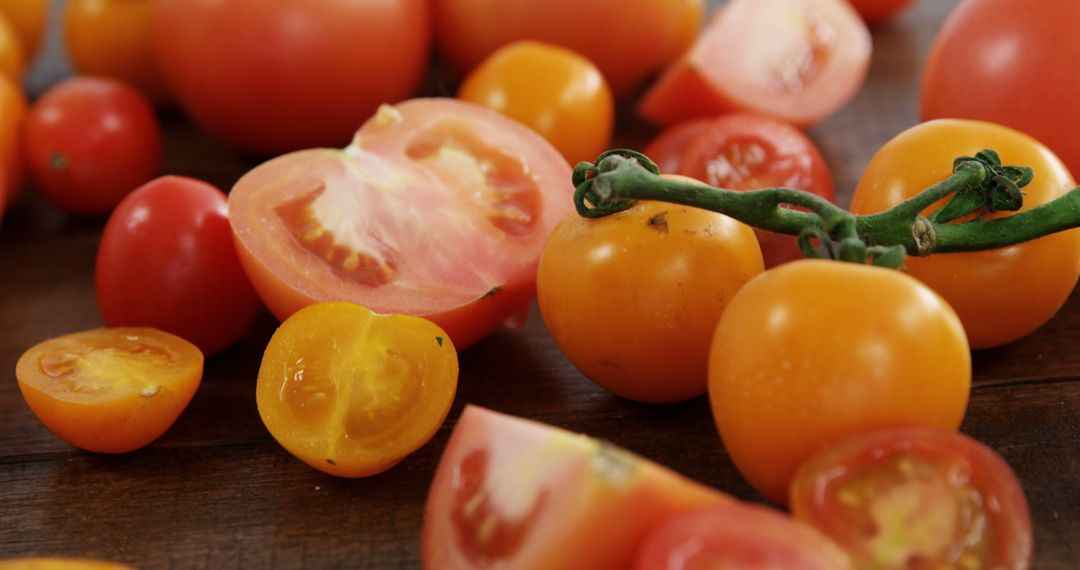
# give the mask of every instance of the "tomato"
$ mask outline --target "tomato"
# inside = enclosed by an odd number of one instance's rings
[[[121,80],[138,89],[152,101],[163,102],[169,97],[154,57],[150,32],[151,0],[69,0],[65,8],[63,33],[66,47],[72,64],[80,74],[106,76]]]
[[[750,504],[733,502],[685,512],[666,519],[646,537],[639,550],[634,568],[638,570],[680,570],[733,568],[738,569],[763,569],[842,570],[855,568],[846,554],[830,540],[813,528],[772,509]]]
[[[763,270],[761,254],[751,228],[731,218],[706,210],[657,202],[638,202],[630,209],[602,218],[586,219],[573,212],[558,225],[545,246],[538,273],[539,307],[549,332],[572,363],[592,381],[621,396],[641,402],[675,402],[706,393],[708,356],[712,334],[723,310],[742,285]]]
[[[406,315],[378,315],[358,305],[341,302],[317,304],[304,308],[282,323],[268,344],[259,370],[256,394],[259,413],[269,432],[287,451],[314,468],[336,476],[355,477],[375,475],[390,468],[430,440],[446,418],[455,395],[458,375],[457,352],[444,331],[429,321]]]
[[[17,362],[16,373],[20,390],[30,409],[47,428],[68,444],[89,451],[109,453],[122,453],[141,448],[161,436],[174,422],[189,402],[200,383],[203,369],[203,356],[195,346],[176,336],[150,328],[101,328],[64,335],[44,341],[28,349]]]
[[[688,145],[711,126],[715,119],[711,118],[701,118],[687,121],[671,126],[660,133],[644,147],[643,153],[655,162],[661,173],[670,174],[675,174],[679,172],[682,161],[682,157]]]
[[[968,0],[959,4],[944,22],[931,48],[922,78],[921,113],[924,120],[948,117],[985,120],[1017,129],[1041,141],[1059,156],[1074,175],[1080,171],[1080,143],[1070,132],[1080,126],[1080,106],[1076,105],[1074,94],[1080,90],[1080,73],[1071,71],[1080,54],[1080,43],[1072,40],[1073,22],[1080,20],[1080,3],[1070,0],[1041,0],[1035,10],[1026,3],[1013,0]]]
[[[227,198],[220,190],[206,183],[189,178],[166,176],[147,183],[130,194],[118,205],[105,226],[97,256],[95,282],[98,305],[107,326],[151,326],[177,335],[197,345],[204,354],[213,354],[231,345],[245,334],[259,307],[259,301],[238,260],[227,215]]]
[[[698,31],[704,10],[705,0],[515,0],[511,2],[493,2],[489,0],[434,0],[436,41],[443,56],[461,74],[468,72],[500,47],[515,41],[528,39],[564,46],[591,60],[601,71],[616,94],[628,94],[651,74],[682,53],[690,44]]]
[[[896,270],[826,260],[800,260],[769,270],[745,285],[729,303],[718,323],[709,358],[709,396],[719,433],[736,467],[757,490],[774,502],[786,503],[789,483],[800,464],[831,441],[877,426],[904,423],[956,429],[964,416],[971,382],[971,355],[959,319],[942,298],[916,280]]]
[[[528,420],[508,416],[473,406],[467,406],[451,435],[431,485],[426,504],[421,538],[424,569],[525,568],[535,570],[579,568],[592,570],[625,569],[631,565],[637,546],[659,519],[696,507],[729,502],[733,499],[607,443]]]
[[[25,121],[24,156],[33,181],[47,199],[65,211],[75,214],[100,214],[109,212],[124,196],[154,176],[161,162],[162,135],[151,106],[141,94],[125,84],[111,79],[91,77],[75,77],[52,87],[34,103]]]
[[[14,29],[22,45],[22,51],[27,59],[31,59],[37,52],[45,32],[50,9],[50,0],[4,0],[0,5],[0,15],[4,16]]]
[[[300,148],[343,146],[350,136],[382,103],[393,103],[413,94],[427,62],[430,41],[429,0],[277,0],[273,9],[267,9],[265,0],[154,0],[152,7],[152,34],[158,62],[171,92],[200,127],[237,149],[264,154],[275,154]]]
[[[85,559],[65,558],[23,558],[19,559],[0,560],[0,570],[133,570],[131,566],[103,561]]]
[[[958,313],[973,348],[987,348],[1001,345],[1025,336],[1049,320],[1067,300],[1080,275],[1080,230],[1071,230],[1005,248],[960,254],[938,254],[923,258],[908,257],[904,269],[928,285],[944,297]],[[854,194],[851,211],[862,215],[883,211],[949,176],[956,156],[971,156],[983,149],[994,149],[999,153],[1003,164],[1028,166],[1034,168],[1034,180],[1024,188],[1023,210],[1027,210],[1061,196],[1075,186],[1073,178],[1054,154],[1032,138],[1007,128],[987,123],[957,120],[942,120],[922,124],[907,130],[882,147],[872,160]],[[1009,216],[1009,211],[986,215],[986,219]]]
[[[571,170],[556,150],[531,130],[486,108],[451,99],[420,99],[385,107],[359,130],[352,145],[343,151],[322,149],[298,152],[268,162],[242,177],[229,196],[229,214],[242,263],[260,296],[278,319],[284,319],[300,308],[317,301],[349,300],[381,313],[402,313],[427,317],[445,329],[460,350],[499,327],[504,320],[525,310],[535,294],[536,269],[543,243],[558,221],[572,208]]]
[[[835,112],[853,97],[864,79],[871,53],[871,39],[864,23],[844,0],[733,0],[722,7],[691,49],[679,60],[666,69],[640,101],[639,111],[646,119],[661,125],[669,125],[692,118],[715,115],[737,109],[759,112],[802,126],[812,125]]]
[[[871,25],[884,23],[894,18],[913,4],[913,0],[847,0],[863,19],[866,23]]]
[[[23,182],[23,162],[20,152],[23,125],[27,112],[27,100],[18,84],[0,75],[0,170],[5,179],[8,190],[8,198],[13,199],[20,195]]]
[[[795,516],[812,524],[848,550],[860,568],[901,569],[920,567],[988,568],[1011,570],[1029,569],[1033,542],[1030,516],[1021,486],[1006,462],[991,449],[959,433],[928,428],[900,427],[865,433],[828,448],[811,458],[800,470],[791,488],[792,510]]]
[[[611,93],[599,70],[588,60],[565,48],[531,41],[510,44],[496,51],[466,78],[459,92],[459,98],[491,108],[528,126],[546,138],[572,164],[582,161],[593,161],[600,153],[609,148],[614,119],[614,105]]]
[[[8,21],[4,15],[0,13],[0,74],[10,80],[21,84],[22,79],[26,68],[27,58],[17,31]]]

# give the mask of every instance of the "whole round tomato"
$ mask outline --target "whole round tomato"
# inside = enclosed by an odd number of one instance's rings
[[[150,24],[151,0],[69,0],[65,7],[63,32],[66,48],[72,64],[80,74],[112,77],[123,81],[138,89],[152,101],[159,102],[167,100],[167,92],[153,54]]]
[[[35,185],[48,200],[66,211],[76,214],[100,214],[109,212],[123,197],[155,175],[161,162],[162,136],[151,105],[138,91],[116,80],[94,77],[75,77],[52,87],[34,103],[27,116],[23,144],[26,163]]]
[[[875,427],[903,423],[957,429],[965,413],[971,382],[971,357],[960,320],[944,300],[920,282],[896,270],[825,260],[800,260],[772,269],[746,284],[730,302],[719,321],[709,359],[709,395],[716,424],[727,451],[743,476],[768,499],[781,504],[787,502],[789,485],[800,464],[835,440]]]
[[[1075,93],[1080,92],[1080,74],[1074,66],[1080,55],[1080,43],[1073,39],[1074,23],[1080,20],[1080,3],[1073,0],[1041,0],[1036,4],[1014,0],[966,0],[957,6],[942,25],[931,48],[922,79],[921,112],[923,119],[950,118],[980,119],[1015,128],[1041,141],[1059,156],[1074,175],[1080,171],[1080,141],[1071,133],[1080,128],[1080,105],[1076,104]]]
[[[342,146],[380,104],[396,102],[413,94],[427,62],[430,42],[429,0],[277,0],[269,10],[265,0],[154,0],[152,8],[152,35],[160,69],[173,95],[200,127],[237,149],[270,155],[303,148]]]
[[[498,50],[467,76],[459,92],[459,98],[491,108],[528,126],[546,138],[572,164],[582,161],[591,161],[609,147],[614,121],[613,98],[604,78],[593,64],[576,53],[558,46],[529,41],[512,43]]]
[[[959,315],[973,348],[989,348],[1010,342],[1029,334],[1050,319],[1070,296],[1080,276],[1080,230],[1070,230],[1028,242],[993,250],[906,258],[905,270],[931,287],[946,299]],[[917,125],[896,137],[881,148],[868,166],[855,192],[851,209],[858,214],[869,214],[886,210],[951,175],[954,158],[972,155],[983,149],[995,149],[1004,164],[1028,166],[1034,169],[1034,180],[1024,188],[1023,212],[1064,194],[1075,186],[1073,178],[1054,154],[1034,139],[1008,128],[988,123],[962,120],[940,120]],[[1010,211],[986,215],[986,220],[1008,216]],[[939,204],[928,209],[927,214],[936,209]]]
[[[50,0],[4,0],[0,5],[0,15],[4,16],[16,32],[22,45],[23,54],[29,60],[36,54],[45,33],[50,10]]]
[[[528,39],[564,46],[591,60],[601,71],[616,94],[626,94],[686,49],[698,32],[704,9],[705,0],[518,0],[493,2],[489,0],[434,0],[436,40],[441,53],[459,73],[465,74],[499,48],[515,41]]]
[[[655,162],[661,174],[678,174],[682,161],[682,157],[688,145],[711,126],[715,120],[714,118],[702,118],[682,122],[665,129],[661,132],[646,145],[642,152]]]
[[[23,157],[21,155],[21,139],[23,135],[23,125],[26,117],[28,106],[26,98],[19,85],[6,77],[0,76],[0,171],[4,178],[9,200],[16,198],[21,194],[24,177]]]
[[[118,205],[105,226],[97,256],[95,279],[97,301],[104,322],[109,326],[151,326],[177,335],[196,345],[206,354],[213,354],[236,342],[247,330],[259,306],[258,298],[239,263],[227,214],[227,198],[220,190],[206,183],[188,178],[165,176],[152,181],[132,192]]]
[[[21,84],[26,67],[27,59],[21,41],[14,27],[9,23],[4,15],[0,13],[0,74],[14,82]]]
[[[905,10],[914,3],[914,0],[847,0],[855,9],[867,24],[880,24],[895,18],[901,12]]]
[[[628,210],[598,219],[586,219],[572,211],[549,237],[540,261],[537,284],[540,310],[549,332],[567,357],[585,376],[615,394],[641,402],[675,402],[703,395],[707,387],[707,366],[710,343],[718,318],[741,286],[764,269],[759,246],[750,227],[731,218],[706,210],[657,202],[638,202]]]
[[[384,107],[357,132],[353,144],[344,150],[304,150],[269,161],[240,178],[229,196],[229,215],[243,266],[263,301],[281,321],[302,307],[320,301],[348,300],[377,312],[425,316],[443,328],[461,350],[498,328],[504,321],[525,311],[535,294],[536,269],[544,241],[561,218],[573,208],[571,170],[560,154],[535,132],[489,109],[453,99],[419,99]]]

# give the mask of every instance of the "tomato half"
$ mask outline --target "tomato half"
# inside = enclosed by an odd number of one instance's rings
[[[458,372],[457,352],[444,331],[426,319],[402,315],[378,315],[353,303],[322,303],[303,308],[281,324],[269,342],[259,370],[256,395],[260,416],[273,437],[289,452],[317,470],[344,477],[370,476],[389,469],[428,441],[441,426],[448,413],[456,391]]]
[[[1067,300],[1080,277],[1080,228],[1000,249],[957,254],[937,254],[922,258],[908,256],[904,269],[940,293],[959,314],[972,348],[989,348],[1010,342],[1029,334],[1050,319]],[[1076,185],[1072,177],[1056,156],[1037,141],[1017,131],[989,123],[959,120],[941,120],[920,124],[902,133],[882,147],[870,162],[855,192],[851,208],[856,214],[870,214],[886,210],[952,174],[953,159],[962,156],[971,156],[983,149],[996,149],[1004,164],[1028,166],[1034,169],[1034,180],[1024,188],[1023,211],[1047,202],[1071,190]],[[1010,212],[987,214],[986,219],[1008,216]],[[939,208],[939,203],[923,213],[928,214]]]
[[[871,53],[871,40],[867,27],[845,0],[733,0],[722,7],[690,50],[667,69],[640,101],[639,111],[646,119],[661,125],[669,125],[692,118],[715,115],[732,110],[749,110],[776,117],[801,126],[809,126],[832,114],[853,97],[864,79]]]
[[[131,567],[121,564],[97,560],[68,558],[24,558],[20,559],[0,560],[0,570],[135,570]]]
[[[442,326],[460,350],[499,327],[507,317],[523,312],[535,294],[536,268],[545,238],[572,206],[571,171],[563,158],[545,140],[519,123],[476,105],[450,99],[419,99],[384,108],[361,128],[351,146],[344,150],[308,150],[280,157],[251,171],[238,182],[229,197],[229,212],[242,263],[265,304],[282,320],[303,306],[318,301],[351,300],[380,313],[402,313],[427,317]]]
[[[846,553],[814,528],[773,509],[746,503],[733,502],[680,513],[662,521],[656,529],[651,531],[640,547],[634,568],[638,570],[779,569],[821,570],[845,570],[854,568]]]
[[[203,356],[195,346],[176,336],[151,328],[99,328],[48,339],[28,349],[17,362],[16,373],[20,390],[30,409],[47,428],[68,444],[90,451],[110,453],[123,453],[143,447],[161,436],[175,421],[190,401],[200,383],[203,369]]]
[[[922,283],[898,271],[837,261],[798,260],[768,271],[747,283],[726,307],[716,330],[709,361],[709,393],[714,416],[722,441],[736,466],[751,484],[773,502],[785,503],[791,479],[802,462],[836,439],[878,426],[906,423],[956,430],[964,416],[971,383],[971,355],[959,320],[945,301]]]
[[[993,451],[975,440],[954,432],[927,428],[899,427],[862,434],[819,452],[801,468],[791,488],[791,506],[795,516],[813,525],[847,549],[860,568],[901,569],[920,567],[991,568],[1005,570],[1029,569],[1033,542],[1030,516],[1021,486],[1006,462]]]
[[[847,0],[863,19],[868,24],[872,25],[884,23],[896,17],[902,12],[910,7],[914,2],[914,0]]]
[[[50,0],[4,0],[0,5],[0,12],[14,28],[22,44],[24,56],[29,60],[33,58],[37,52],[44,34],[50,11]]]
[[[468,405],[456,425],[433,480],[426,503],[421,540],[424,569],[528,568],[534,570],[557,570],[573,568],[596,570],[629,568],[641,541],[659,520],[679,512],[701,506],[727,502],[733,499],[612,445],[532,421],[516,418]]]

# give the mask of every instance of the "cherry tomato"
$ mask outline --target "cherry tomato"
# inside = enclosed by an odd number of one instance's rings
[[[637,547],[657,521],[689,509],[734,501],[729,497],[607,443],[528,420],[508,416],[468,405],[455,427],[432,482],[425,509],[421,539],[423,568],[444,570],[498,568],[621,570],[630,567]]]
[[[3,0],[0,4],[0,15],[4,16],[14,29],[22,45],[22,51],[27,60],[31,59],[37,52],[44,35],[50,9],[50,0]]]
[[[301,148],[343,146],[351,135],[382,103],[394,103],[413,94],[428,60],[430,39],[429,0],[277,0],[272,10],[267,8],[265,0],[154,0],[152,7],[152,31],[158,63],[172,94],[202,128],[237,149],[270,155]]]
[[[829,539],[812,527],[769,508],[749,504],[732,502],[680,513],[661,522],[644,540],[637,555],[634,568],[638,570],[749,569],[767,568],[813,570],[846,570],[854,568],[848,556]]]
[[[510,44],[496,51],[466,78],[460,89],[459,98],[493,109],[528,126],[546,138],[572,164],[582,161],[591,161],[610,146],[614,115],[612,95],[601,74],[593,64],[574,52],[557,46],[528,41]]]
[[[98,305],[107,326],[151,326],[177,335],[195,344],[208,356],[231,345],[245,334],[259,307],[259,301],[238,260],[227,215],[227,198],[219,189],[195,179],[167,176],[151,181],[128,195],[114,211],[104,229],[97,256],[95,283]]]
[[[1002,345],[1027,335],[1049,320],[1066,301],[1080,277],[1080,230],[1072,230],[1004,248],[960,254],[937,254],[924,258],[908,257],[904,269],[941,294],[958,313],[973,348],[987,348]],[[1060,196],[1075,186],[1073,178],[1054,154],[1032,138],[1007,128],[987,123],[958,120],[942,120],[922,124],[907,130],[882,147],[872,160],[854,194],[852,211],[863,215],[883,211],[949,176],[956,156],[971,156],[983,149],[996,149],[1004,164],[1029,166],[1034,169],[1034,181],[1025,187],[1023,210],[1027,210]],[[1008,211],[985,216],[990,219],[1008,216]],[[927,210],[927,215],[940,204]]]
[[[122,453],[141,448],[161,436],[174,422],[189,402],[200,383],[203,369],[203,356],[195,346],[176,336],[150,328],[100,328],[69,334],[44,341],[27,350],[15,365],[19,388],[30,409],[47,428],[68,444],[89,451],[109,453]]]
[[[1019,482],[1005,461],[989,448],[959,433],[928,428],[904,427],[872,431],[852,438],[815,455],[800,470],[791,488],[792,512],[834,539],[852,555],[859,568],[904,569],[919,567],[985,568],[1013,570],[1029,569],[1032,550],[1032,530],[1028,507]]]
[[[639,202],[626,211],[598,219],[586,219],[572,211],[554,231],[543,250],[538,276],[539,306],[549,332],[572,363],[590,379],[615,394],[641,402],[675,402],[703,395],[707,388],[707,363],[712,333],[723,310],[742,285],[763,270],[761,254],[751,228],[731,218],[705,210],[657,202]]]
[[[683,122],[665,129],[645,146],[643,153],[656,163],[661,173],[670,174],[675,174],[679,172],[682,161],[682,157],[688,145],[711,126],[715,118],[703,118]]]
[[[22,43],[17,31],[2,13],[0,13],[0,75],[20,85],[26,68],[27,59]]]
[[[385,107],[359,130],[353,144],[345,150],[308,150],[280,157],[251,171],[236,184],[229,197],[230,217],[242,263],[261,298],[280,320],[316,301],[351,300],[380,313],[402,313],[427,317],[445,329],[460,350],[499,327],[504,320],[525,310],[535,294],[536,269],[545,238],[572,207],[571,171],[563,158],[542,137],[514,121],[482,107],[451,99],[421,99]]]
[[[663,126],[694,118],[714,115],[737,109],[759,112],[802,126],[815,124],[845,105],[855,94],[864,79],[871,53],[871,40],[867,27],[845,0],[733,0],[723,6],[689,51],[667,69],[641,100],[638,111],[647,119]]]
[[[150,28],[151,0],[69,0],[65,8],[63,33],[66,47],[72,64],[80,74],[106,76],[121,80],[138,89],[152,101],[163,102],[169,97],[154,57]]]
[[[8,191],[8,199],[11,200],[21,195],[24,175],[23,161],[20,152],[23,125],[27,112],[27,100],[20,87],[14,82],[0,75],[0,169],[3,173]]]
[[[0,570],[135,570],[131,567],[121,564],[97,560],[68,558],[24,558],[4,560],[0,561]]]
[[[915,0],[847,0],[863,19],[867,24],[872,25],[883,23],[893,19],[913,4]]]
[[[339,302],[317,304],[304,308],[282,323],[268,344],[259,370],[256,395],[260,416],[273,437],[292,454],[317,470],[344,477],[371,476],[390,468],[430,440],[446,418],[455,395],[458,375],[457,352],[444,331],[429,321],[406,315],[378,315],[356,304]]]
[[[1080,91],[1080,75],[1073,66],[1080,57],[1080,43],[1073,39],[1074,22],[1080,21],[1080,3],[1073,0],[1041,0],[1035,10],[1031,4],[1014,0],[967,0],[956,7],[941,27],[930,51],[922,79],[921,112],[923,119],[950,118],[979,119],[1015,128],[1041,141],[1059,156],[1074,175],[1080,172],[1080,142],[1071,133],[1080,126],[1080,106],[1073,95]]]
[[[956,430],[966,409],[971,381],[971,358],[960,321],[944,300],[920,282],[896,270],[823,260],[800,260],[769,270],[745,285],[727,306],[716,330],[709,361],[709,393],[714,417],[723,442],[737,468],[758,491],[774,502],[785,503],[790,482],[800,464],[832,441],[877,426],[906,423]]]
[[[705,0],[520,0],[497,2],[486,0],[434,0],[436,41],[442,54],[459,73],[465,74],[499,48],[515,41],[528,39],[564,46],[595,62],[616,94],[627,94],[651,74],[682,53],[697,34],[704,10]]]
[[[124,196],[154,176],[161,162],[162,136],[151,106],[139,92],[116,80],[92,77],[75,77],[52,87],[32,106],[26,120],[24,144],[24,154],[33,182],[47,199],[67,212],[75,214],[100,214],[109,212]]]

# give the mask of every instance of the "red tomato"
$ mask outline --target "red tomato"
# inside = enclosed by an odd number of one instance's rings
[[[1028,569],[1032,552],[1032,532],[1028,507],[1018,480],[1004,460],[979,442],[952,431],[915,427],[875,430],[827,448],[808,461],[800,470],[791,488],[791,506],[795,516],[813,525],[847,549],[860,568],[902,569],[918,567],[987,568],[1007,570]]]
[[[845,552],[814,528],[767,507],[735,502],[680,513],[664,521],[647,536],[636,557],[635,570],[756,569],[769,568],[811,570],[842,570],[854,568]]]
[[[77,77],[65,81],[48,90],[31,108],[26,120],[24,144],[24,156],[33,181],[46,198],[64,210],[76,214],[100,214],[109,212],[124,196],[153,177],[161,163],[162,136],[151,105],[138,91],[116,80],[91,77]]]
[[[95,276],[96,294],[103,321],[109,326],[150,326],[175,334],[195,344],[206,354],[213,354],[232,344],[246,332],[258,308],[258,299],[239,263],[228,220],[226,197],[220,190],[206,183],[188,178],[166,176],[148,183],[127,196],[116,209],[105,226],[98,252]]]
[[[154,0],[151,26],[158,63],[173,95],[200,126],[228,144],[242,150],[270,154],[311,147],[343,146],[351,134],[383,103],[399,101],[413,94],[427,62],[430,42],[429,0],[277,0],[269,10],[264,0]]]
[[[445,329],[460,350],[497,328],[506,317],[522,312],[534,296],[537,265],[544,241],[561,218],[572,209],[571,170],[560,154],[537,134],[509,118],[479,106],[451,99],[420,99],[382,108],[358,133],[346,151],[321,149],[298,152],[270,161],[242,177],[229,196],[230,217],[244,267],[263,300],[280,320],[314,301],[348,300],[380,313],[399,313],[427,317]]]
[[[715,115],[737,109],[760,112],[803,126],[812,125],[839,109],[853,97],[863,81],[871,54],[871,39],[865,24],[844,0],[732,0],[720,10],[694,45],[681,59],[668,68],[641,100],[639,110],[644,117],[658,124],[668,125],[691,118]]]
[[[1040,0],[1035,8],[1031,3],[1014,0],[967,0],[959,5],[947,18],[932,46],[922,80],[921,111],[923,120],[946,117],[980,119],[1015,128],[1037,139],[1055,152],[1075,175],[1080,174],[1080,141],[1073,134],[1080,126],[1080,106],[1076,101],[1076,93],[1080,92],[1080,72],[1076,71],[1075,63],[1080,57],[1080,43],[1073,38],[1075,22],[1080,21],[1080,3],[1073,0]]]
[[[901,12],[907,9],[913,2],[913,0],[847,0],[855,9],[867,24],[873,25],[883,23],[894,18]]]
[[[678,174],[682,161],[682,157],[688,145],[701,134],[705,132],[715,120],[711,118],[703,118],[683,122],[666,129],[648,143],[643,152],[647,156],[656,163],[661,173],[668,174]]]
[[[426,503],[421,540],[424,568],[435,569],[526,568],[532,570],[588,569],[592,570],[625,569],[631,565],[637,546],[659,519],[696,507],[724,503],[733,499],[607,443],[538,423],[471,406],[465,409],[452,434],[435,475]]]

